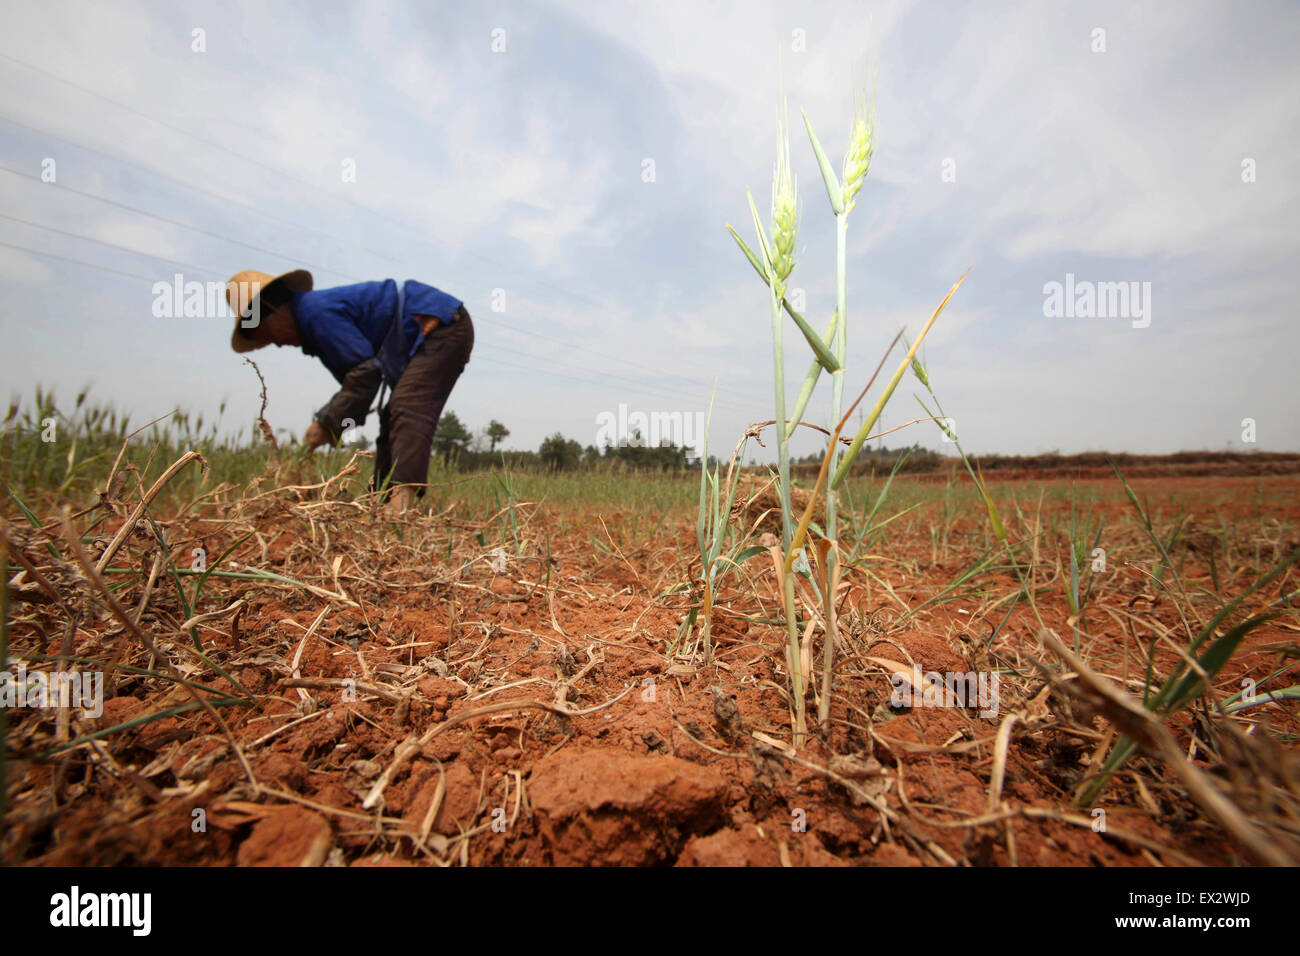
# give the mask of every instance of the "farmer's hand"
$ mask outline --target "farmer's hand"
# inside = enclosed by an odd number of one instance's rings
[[[304,437],[304,444],[310,449],[314,449],[322,445],[330,443],[330,437],[326,430],[317,421],[313,421],[308,428]]]

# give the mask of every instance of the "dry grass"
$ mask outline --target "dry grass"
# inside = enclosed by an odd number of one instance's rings
[[[928,865],[1032,862],[1051,839],[1051,861],[1087,862],[1068,842],[1072,831],[1150,863],[1300,863],[1300,776],[1294,701],[1282,699],[1228,715],[1219,707],[1245,674],[1281,685],[1295,663],[1293,607],[1214,680],[1194,707],[1164,719],[1141,707],[1149,647],[1155,647],[1152,686],[1172,672],[1184,628],[1221,605],[1204,562],[1207,551],[1220,555],[1219,589],[1238,594],[1280,557],[1293,532],[1285,512],[1265,509],[1256,522],[1227,518],[1215,535],[1202,528],[1169,555],[1188,585],[1185,599],[1144,570],[1161,559],[1135,525],[1107,528],[1113,573],[1081,593],[1080,652],[1067,648],[1068,528],[1059,517],[1074,495],[1044,506],[1044,491],[1027,488],[1001,499],[1016,568],[981,556],[1001,553],[977,520],[979,497],[958,499],[939,554],[928,536],[941,502],[923,496],[842,570],[835,628],[802,578],[797,585],[801,652],[814,661],[826,632],[838,643],[829,721],[796,750],[779,663],[782,623],[778,565],[748,563],[717,594],[714,660],[705,665],[648,622],[683,621],[692,605],[670,586],[694,574],[671,542],[688,524],[689,495],[665,525],[669,545],[612,514],[584,551],[573,509],[510,499],[471,521],[452,503],[392,522],[361,489],[361,456],[320,481],[303,481],[290,462],[269,465],[252,479],[156,504],[202,460],[182,455],[149,484],[104,481],[118,488],[66,512],[52,495],[5,519],[9,654],[30,666],[103,671],[112,696],[145,704],[124,721],[95,721],[70,708],[8,711],[9,813],[3,848],[7,862],[40,862],[108,851],[59,842],[64,821],[87,807],[110,808],[104,840],[198,803],[241,819],[290,803],[371,834],[374,847],[430,863],[462,863],[489,851],[486,788],[462,830],[433,830],[445,792],[416,821],[385,811],[387,789],[444,736],[472,749],[501,715],[528,715],[593,735],[614,719],[637,723],[634,688],[607,679],[606,651],[659,655],[672,693],[670,746],[694,760],[721,762],[776,800],[820,794],[822,812],[856,820],[864,847],[893,843]],[[355,804],[321,800],[259,775],[278,743],[325,718],[348,680],[311,669],[309,650],[320,644],[357,661],[355,720],[382,727],[384,744],[363,758],[374,768]],[[890,708],[888,674],[898,668],[944,669],[944,660],[1002,675],[997,721],[961,708]],[[449,633],[441,651],[389,630],[380,613],[433,594]],[[1141,747],[1105,792],[1106,832],[1077,800],[1122,733]],[[777,524],[770,480],[744,474],[736,517],[747,541]],[[438,718],[419,681],[430,674],[465,686],[465,705]],[[574,627],[574,611],[597,600],[628,608],[615,627]],[[527,764],[514,771],[504,805],[527,832]],[[715,735],[701,720],[725,703],[710,687],[734,687],[738,708]],[[554,664],[554,676],[515,669],[520,639]],[[485,621],[482,608],[535,608],[524,625]],[[169,728],[161,750],[141,750],[141,733],[158,720]],[[349,641],[397,649],[397,661],[358,652]],[[196,547],[208,552],[207,577],[187,563]],[[1039,628],[1025,596],[1031,594],[1049,628]],[[1296,588],[1289,572],[1276,582],[1283,596]],[[253,673],[273,674],[271,684],[246,686]],[[546,542],[565,538],[558,562]],[[1154,516],[1163,537],[1172,521]]]

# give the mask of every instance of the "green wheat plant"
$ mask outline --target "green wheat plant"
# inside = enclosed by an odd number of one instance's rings
[[[818,723],[825,729],[829,722],[835,638],[834,590],[839,579],[838,492],[862,446],[936,319],[966,276],[958,280],[930,318],[845,451],[840,453],[840,434],[849,419],[842,407],[847,346],[847,224],[868,174],[875,149],[875,99],[862,89],[856,97],[848,144],[839,175],[835,172],[805,113],[804,122],[836,223],[836,305],[824,335],[819,336],[799,312],[792,308],[785,295],[795,264],[800,214],[797,190],[790,166],[787,114],[783,103],[778,115],[777,157],[773,178],[770,226],[763,226],[751,193],[748,197],[758,248],[756,253],[729,224],[728,231],[768,288],[772,335],[776,445],[778,461],[777,492],[781,507],[781,561],[778,568],[787,638],[786,660],[796,746],[807,736],[806,695],[809,675],[805,672],[795,602],[795,574],[802,575],[823,608],[824,640]],[[830,422],[837,423],[829,441],[816,486],[797,528],[793,524],[788,442],[802,418],[823,370],[831,375]],[[785,314],[790,316],[814,354],[792,407],[787,409],[786,376],[783,334]],[[804,544],[812,526],[813,510],[824,488],[826,502],[820,539],[812,549],[820,561],[819,585],[804,554]],[[874,383],[874,375],[849,412],[863,399]]]
[[[711,427],[712,405],[711,401],[700,455],[701,467],[697,527],[697,543],[701,564],[702,601],[698,613],[700,620],[700,637],[706,662],[712,659],[712,623],[716,588],[725,572],[762,552],[763,548],[753,547],[722,555],[724,545],[731,539],[729,519],[739,478],[739,469],[730,468],[728,478],[720,479],[720,465],[709,468],[708,441]],[[722,484],[726,485],[725,500],[722,496]]]
[[[799,211],[796,186],[790,169],[788,124],[784,107],[778,119],[777,158],[772,187],[770,240],[761,222],[752,194],[747,195],[758,241],[759,255],[755,255],[731,226],[726,227],[768,286],[773,348],[775,427],[778,459],[778,493],[781,503],[782,555],[791,554],[792,524],[791,520],[789,442],[797,418],[787,419],[785,361],[783,341],[784,311],[796,318],[784,295],[795,265],[794,250],[797,243]],[[806,731],[805,686],[794,603],[794,579],[787,569],[781,584],[787,632],[786,664],[790,677],[796,739],[801,741]],[[814,381],[805,383],[808,395],[822,366],[837,372],[841,367],[821,338],[798,316],[796,321],[814,349],[818,361],[809,376]]]

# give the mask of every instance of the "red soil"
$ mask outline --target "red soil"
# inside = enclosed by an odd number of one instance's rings
[[[442,553],[380,581],[374,568],[343,568],[342,583],[360,607],[332,606],[311,638],[302,637],[328,602],[305,591],[241,583],[213,609],[241,596],[251,603],[234,633],[227,619],[202,628],[205,651],[258,699],[255,707],[222,709],[262,791],[255,792],[219,729],[198,711],[124,730],[59,762],[30,759],[52,739],[52,716],[35,712],[11,713],[12,804],[5,862],[30,864],[387,865],[401,864],[876,865],[1129,865],[1243,862],[1242,848],[1194,804],[1156,760],[1139,756],[1104,797],[1109,832],[1097,833],[1070,803],[1072,786],[1110,732],[1107,724],[1047,688],[1029,659],[1049,660],[1028,608],[1018,607],[990,651],[983,642],[1007,612],[976,596],[935,604],[900,624],[901,601],[913,607],[942,590],[979,550],[984,525],[965,517],[952,529],[952,553],[932,557],[929,539],[889,538],[873,566],[878,583],[853,575],[841,616],[843,629],[829,739],[814,734],[793,760],[755,742],[754,732],[783,745],[791,740],[779,627],[746,619],[773,616],[771,570],[749,590],[764,599],[722,600],[711,664],[666,656],[687,607],[686,595],[657,596],[681,579],[676,547],[689,554],[694,536],[688,521],[670,522],[677,537],[625,548],[621,557],[594,552],[582,533],[550,538],[550,572],[531,554],[496,576],[482,560],[453,575]],[[1151,549],[1134,539],[1098,582],[1099,603],[1088,611],[1083,657],[1109,675],[1141,678],[1148,635],[1134,620],[1157,621],[1177,634],[1180,610],[1150,583]],[[999,719],[958,707],[890,711],[887,674],[870,657],[942,672],[1016,666],[1026,679],[1005,681]],[[303,521],[267,518],[265,557],[250,543],[242,553],[259,566],[331,587],[330,561],[305,569],[301,556],[312,531]],[[1253,633],[1216,684],[1225,693],[1280,666],[1299,629],[1294,612]],[[1150,496],[1212,494],[1212,517],[1247,523],[1258,478],[1211,482],[1177,479],[1135,483]],[[104,728],[190,699],[172,685],[123,677],[97,724]],[[1022,715],[1010,747],[999,806],[1055,812],[968,826],[990,808],[994,736],[1007,713]],[[362,806],[403,743],[478,708],[513,700],[521,706],[467,719],[434,735],[396,771],[374,807]],[[1292,529],[1300,513],[1293,481],[1271,478],[1268,519]],[[1059,580],[1038,598],[1039,614],[1069,644],[1068,612]],[[1215,545],[1192,538],[1181,552],[1185,576],[1208,588],[1207,554]],[[1272,704],[1250,713],[1252,719],[1297,738],[1296,705]],[[61,634],[15,623],[14,647],[56,653]],[[178,614],[173,593],[158,595],[145,621],[159,634]],[[111,621],[86,619],[77,633],[78,649],[100,648]],[[1004,571],[987,579],[993,599],[1015,591],[1017,579]],[[206,685],[230,687],[191,657],[175,654]],[[1198,726],[1186,715],[1170,724],[1185,749]],[[1039,583],[1052,578],[1054,557],[1043,553]],[[1159,648],[1157,668],[1173,666],[1174,650]],[[299,643],[298,677],[316,686],[291,686]],[[584,713],[567,717],[522,701]],[[357,680],[353,696],[334,680]],[[1233,592],[1254,577],[1242,570]]]

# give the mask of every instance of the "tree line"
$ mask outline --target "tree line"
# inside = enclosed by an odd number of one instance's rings
[[[503,465],[513,468],[557,471],[604,470],[624,470],[673,472],[699,468],[699,459],[692,449],[665,442],[657,446],[647,445],[635,429],[628,443],[608,443],[599,448],[592,444],[584,445],[557,432],[544,439],[536,450],[498,450],[498,446],[511,434],[507,426],[494,418],[476,432],[469,429],[453,411],[446,411],[440,418],[434,440],[434,454],[448,466],[468,472]],[[901,470],[905,472],[931,471],[945,460],[938,454],[915,444],[896,448],[881,446],[864,448],[860,455],[861,468],[855,467],[854,471],[889,470],[904,456],[908,457]],[[822,461],[822,451],[791,460],[798,474],[816,473]],[[362,436],[352,447],[368,447],[369,441]],[[714,466],[718,461],[710,455],[709,466]]]
[[[453,411],[445,411],[439,421],[434,440],[434,454],[451,467],[464,470],[484,469],[503,464],[513,468],[534,468],[555,471],[575,471],[585,469],[621,469],[663,471],[678,471],[699,467],[699,458],[688,448],[665,443],[652,447],[645,444],[636,430],[626,444],[606,444],[602,449],[591,444],[585,445],[558,432],[544,439],[536,451],[520,450],[498,451],[498,447],[510,434],[508,427],[494,419],[476,432],[471,431]],[[355,444],[359,447],[368,447],[368,440],[363,437]]]

